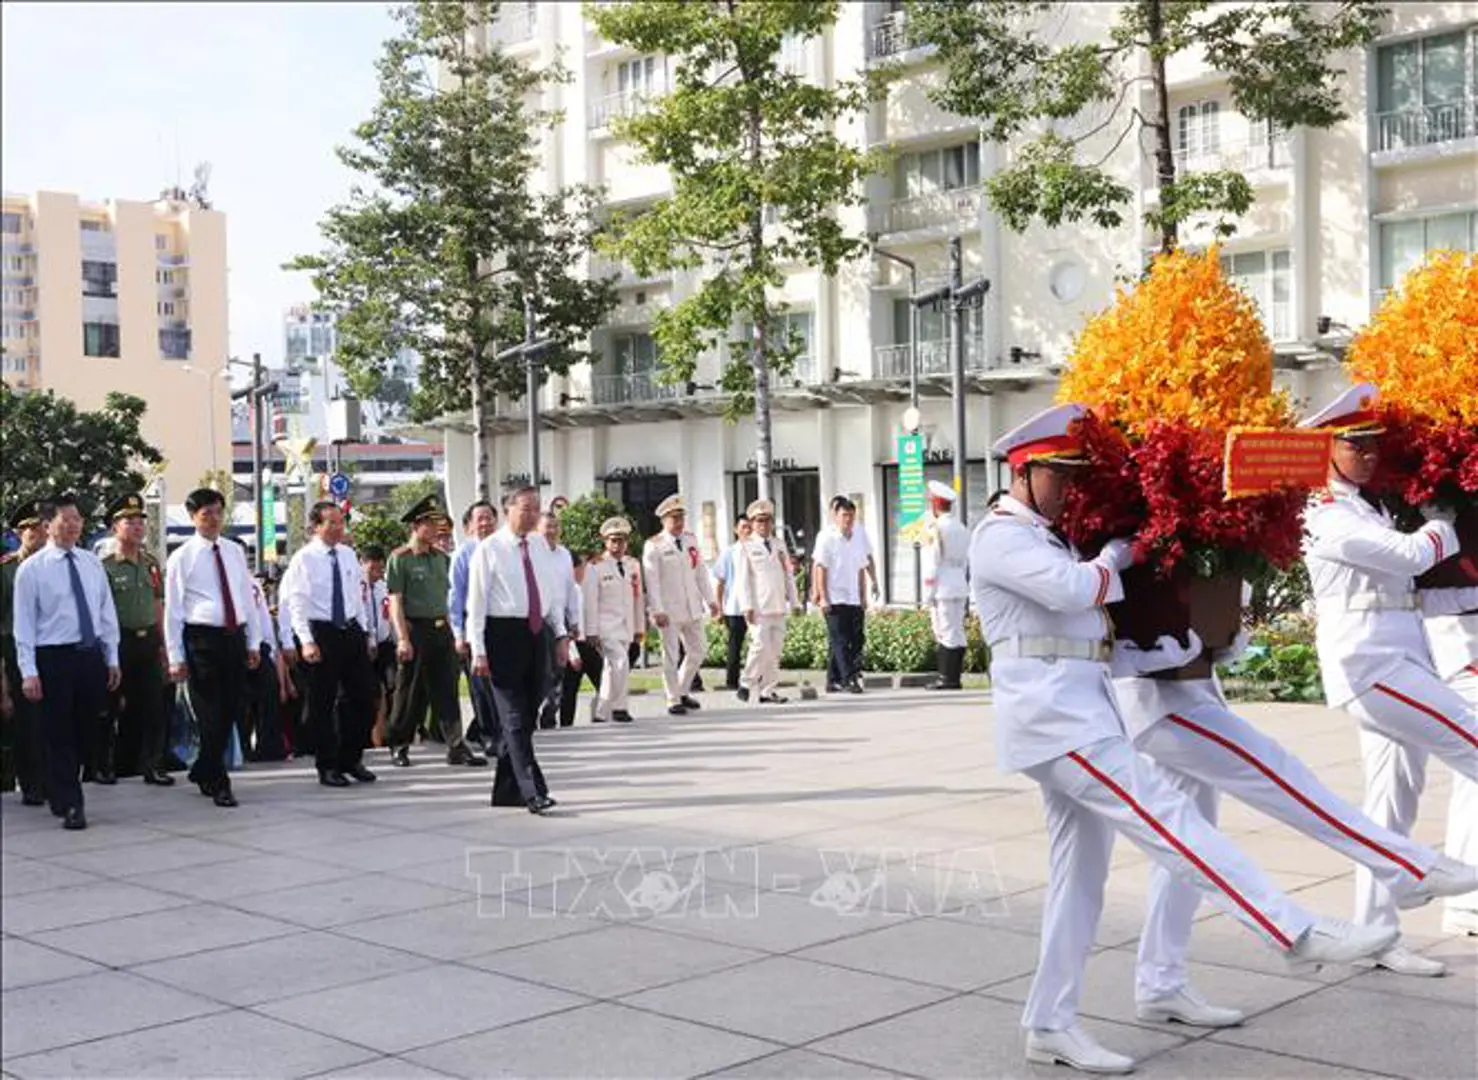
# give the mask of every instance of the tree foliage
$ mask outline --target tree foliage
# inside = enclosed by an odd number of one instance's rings
[[[147,481],[147,468],[163,464],[163,455],[143,436],[140,425],[147,406],[142,398],[116,392],[108,393],[101,410],[79,410],[75,403],[50,391],[21,393],[0,382],[0,503],[6,517],[21,501],[47,498],[62,492],[74,492],[85,515],[91,518],[123,494],[141,491]]]
[[[1160,200],[1144,212],[1166,251],[1175,247],[1182,224],[1210,216],[1214,234],[1228,235],[1255,197],[1247,179],[1236,169],[1183,173],[1175,163],[1165,66],[1173,56],[1196,51],[1228,78],[1232,100],[1241,115],[1283,131],[1298,126],[1329,128],[1347,117],[1341,54],[1374,39],[1386,10],[1378,4],[1344,0],[1330,5],[1284,0],[1232,4],[1210,0],[1135,0],[1121,5],[1107,41],[1081,41],[1061,32],[1065,6],[1038,0],[975,0],[950,4],[913,0],[907,14],[910,38],[936,46],[947,76],[930,97],[944,109],[979,120],[987,140],[1018,144],[1013,163],[986,182],[987,199],[1013,229],[1020,231],[1035,219],[1051,226],[1087,219],[1104,228],[1119,227],[1135,193],[1106,168],[1110,156],[1132,135],[1153,156]],[[1141,108],[1138,90],[1150,89],[1148,108]],[[1108,153],[1101,153],[1103,134],[1113,139]]]
[[[338,360],[355,392],[366,399],[399,392],[387,377],[396,358],[407,346],[420,356],[419,383],[410,397],[410,414],[421,421],[451,409],[477,408],[497,392],[521,398],[526,386],[523,364],[494,361],[497,351],[524,338],[524,300],[531,303],[540,334],[555,343],[542,359],[545,369],[562,373],[584,356],[583,345],[614,302],[610,285],[574,271],[590,243],[598,192],[583,186],[543,193],[533,190],[540,132],[550,128],[556,116],[531,104],[564,75],[557,69],[535,70],[503,52],[487,33],[501,6],[493,0],[446,3],[421,0],[395,10],[401,33],[387,42],[377,66],[380,97],[369,119],[355,129],[353,143],[336,150],[340,160],[366,181],[320,222],[326,251],[296,258],[288,267],[310,271],[323,303],[337,310]]]
[[[389,499],[382,503],[366,504],[354,509],[351,524],[352,541],[358,551],[369,545],[379,545],[387,554],[409,538],[409,528],[401,519],[414,506],[428,495],[435,494],[445,497],[442,482],[437,477],[428,475],[396,486],[391,491]]]
[[[601,525],[610,517],[626,517],[629,522],[632,518],[621,504],[597,492],[591,492],[570,502],[559,514],[562,542],[573,553],[587,556],[603,551],[604,543],[600,535]],[[629,538],[628,552],[639,559],[644,539],[634,531]]]
[[[618,135],[632,141],[642,161],[667,167],[673,194],[641,213],[611,221],[604,245],[643,274],[660,270],[703,270],[703,280],[692,295],[656,315],[652,327],[667,378],[678,383],[692,378],[700,354],[728,340],[733,358],[721,372],[720,388],[730,395],[730,416],[754,410],[757,427],[757,466],[761,494],[770,494],[769,373],[786,374],[793,364],[800,344],[771,332],[784,307],[771,296],[795,267],[815,267],[828,277],[867,248],[865,238],[847,235],[837,215],[840,208],[862,205],[864,180],[879,163],[839,134],[839,126],[861,118],[884,84],[880,77],[819,87],[786,67],[783,46],[818,38],[837,22],[838,2],[779,3],[760,0],[638,1],[587,6],[586,15],[607,40],[668,59],[673,84],[669,92],[615,125]],[[742,327],[747,337],[729,341]]]

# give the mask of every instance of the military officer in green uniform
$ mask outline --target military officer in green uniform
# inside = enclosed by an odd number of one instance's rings
[[[0,652],[12,710],[7,721],[13,763],[24,806],[40,806],[45,804],[45,768],[40,705],[27,700],[21,690],[22,683],[13,631],[14,585],[16,574],[22,562],[44,546],[47,538],[40,503],[32,501],[21,504],[11,516],[9,526],[19,537],[21,548],[0,558]]]
[[[392,551],[386,573],[392,624],[396,630],[398,668],[391,715],[386,737],[394,766],[411,766],[408,749],[428,703],[446,742],[448,764],[485,767],[488,759],[473,752],[464,739],[458,687],[460,670],[448,615],[448,590],[451,560],[438,543],[442,530],[450,522],[441,496],[429,494],[402,517],[411,528],[411,542]]]
[[[102,561],[117,609],[121,635],[119,651],[120,686],[113,696],[112,711],[104,727],[93,769],[98,782],[109,783],[116,776],[140,775],[146,784],[170,787],[175,780],[160,768],[167,734],[163,693],[165,664],[162,633],[163,572],[155,556],[144,547],[146,528],[144,504],[139,494],[127,494],[106,509],[114,540],[113,550]]]

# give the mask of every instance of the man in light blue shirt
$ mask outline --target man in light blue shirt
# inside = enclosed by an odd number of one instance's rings
[[[51,809],[69,831],[87,828],[79,773],[87,729],[107,706],[107,693],[117,688],[121,679],[118,657],[120,630],[106,571],[96,556],[77,547],[84,521],[73,496],[63,495],[44,506],[40,515],[48,533],[48,545],[21,564],[15,579],[14,632],[23,693],[28,702],[45,710],[47,793]]]
[[[726,547],[715,562],[713,573],[716,583],[716,595],[728,632],[726,663],[726,687],[730,690],[738,690],[743,654],[743,647],[747,632],[747,622],[740,606],[735,577],[734,553],[737,547],[749,539],[752,528],[747,517],[740,516],[735,523],[736,542]]]
[[[475,717],[464,735],[469,743],[482,746],[490,753],[495,753],[499,730],[490,679],[474,674],[471,669],[471,649],[465,627],[471,560],[481,541],[497,531],[497,513],[492,504],[483,499],[468,506],[462,518],[464,540],[453,555],[448,596],[448,617],[464,673],[468,677]]]

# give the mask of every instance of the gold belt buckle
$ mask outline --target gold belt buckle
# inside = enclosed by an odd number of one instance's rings
[[[443,628],[447,625],[447,620],[444,618],[436,618],[434,621],[434,627],[438,629]]]
[[[150,632],[150,628],[142,628],[134,631],[135,636],[140,639],[147,638]]]

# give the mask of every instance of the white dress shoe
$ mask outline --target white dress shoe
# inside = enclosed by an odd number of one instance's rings
[[[1400,975],[1436,978],[1446,974],[1447,968],[1443,962],[1425,957],[1411,951],[1400,944],[1396,944],[1371,957],[1356,961],[1355,966],[1368,969],[1384,969]]]
[[[1190,987],[1182,987],[1174,992],[1138,1002],[1137,1007],[1138,1018],[1143,1021],[1164,1023],[1174,1021],[1193,1026],[1209,1028],[1223,1028],[1239,1026],[1245,1021],[1245,1014],[1239,1010],[1210,1004]]]
[[[1412,889],[1396,897],[1397,907],[1402,910],[1409,910],[1421,907],[1438,898],[1461,895],[1478,890],[1478,868],[1441,855],[1436,863]]]
[[[1478,936],[1478,909],[1466,908],[1456,908],[1449,905],[1444,912],[1442,924],[1442,928],[1445,933],[1464,934],[1471,936]]]
[[[1063,1031],[1031,1030],[1027,1036],[1026,1057],[1028,1062],[1043,1064],[1061,1064],[1086,1072],[1104,1074],[1122,1074],[1132,1072],[1134,1065],[1133,1059],[1110,1051],[1100,1045],[1077,1024]]]
[[[1381,953],[1393,945],[1399,936],[1399,929],[1368,926],[1357,926],[1340,920],[1320,919],[1295,943],[1287,958],[1294,964],[1346,964]]]

